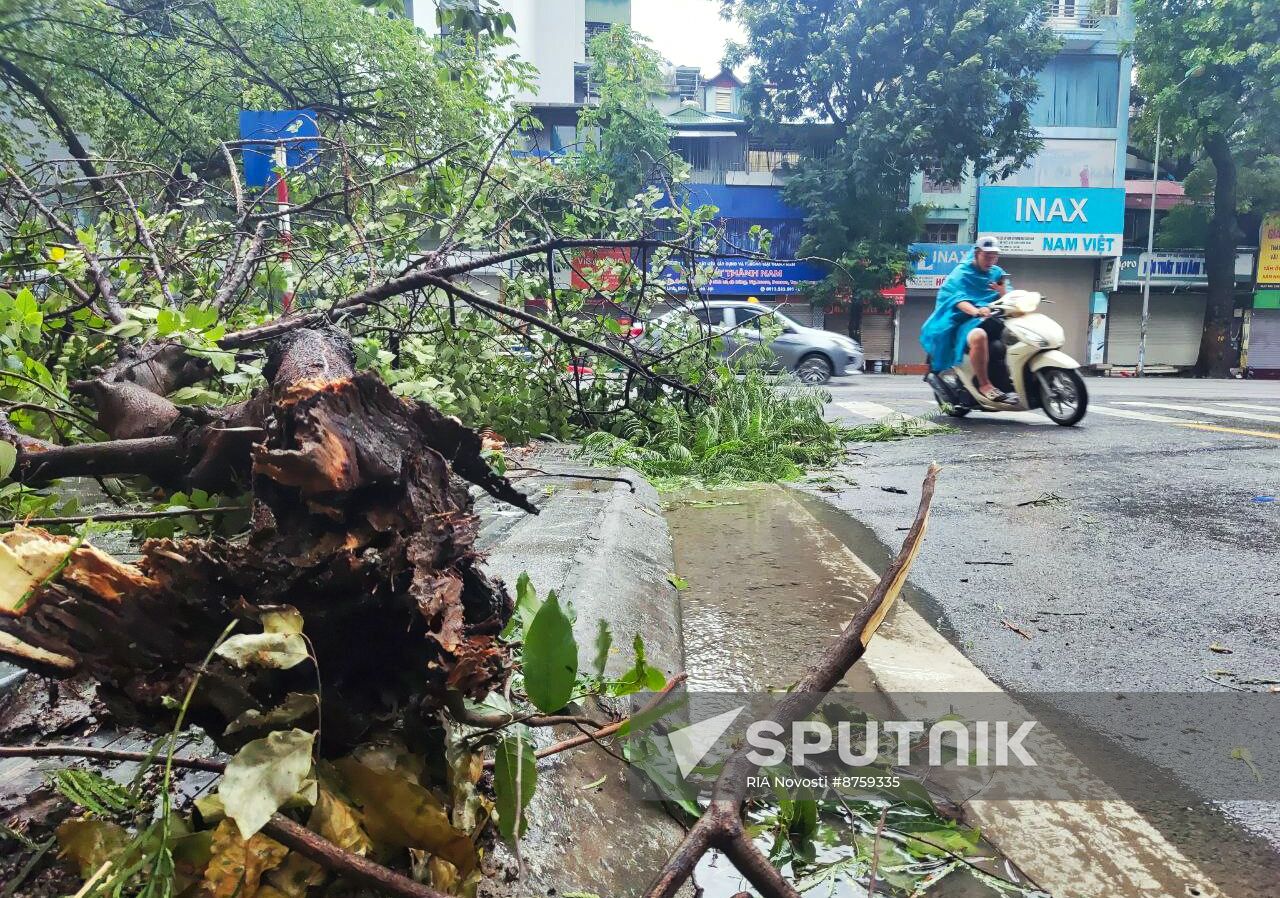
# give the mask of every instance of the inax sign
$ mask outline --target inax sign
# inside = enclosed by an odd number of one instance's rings
[[[1125,195],[1123,188],[983,187],[979,193],[978,231],[981,236],[994,235],[1000,240],[1006,255],[1034,256],[1114,257],[1121,254]]]

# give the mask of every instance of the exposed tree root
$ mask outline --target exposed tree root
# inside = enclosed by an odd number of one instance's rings
[[[201,678],[190,716],[226,747],[253,734],[221,737],[228,724],[250,711],[268,712],[292,692],[320,689],[324,753],[340,755],[370,730],[441,706],[449,691],[480,698],[503,680],[510,660],[496,637],[512,612],[510,598],[477,567],[470,497],[450,473],[459,474],[506,501],[533,512],[532,505],[482,460],[480,436],[424,404],[399,399],[375,376],[355,373],[351,343],[339,332],[301,329],[282,338],[269,355],[268,390],[206,425],[171,414],[172,403],[131,380],[93,381],[104,431],[132,436],[102,443],[18,453],[26,476],[135,472],[183,484],[240,482],[251,487],[254,507],[251,536],[244,541],[186,539],[148,542],[137,565],[123,564],[89,546],[24,528],[0,538],[0,554],[9,574],[0,597],[0,654],[53,677],[87,672],[102,682],[101,696],[116,710],[147,724],[169,719],[164,701],[181,697],[205,654],[233,617],[242,632],[258,633],[263,614],[280,605],[300,610],[312,658],[283,670],[240,669],[217,657]],[[182,380],[154,371],[147,382],[169,386]],[[229,431],[220,425],[230,420],[252,429]]]

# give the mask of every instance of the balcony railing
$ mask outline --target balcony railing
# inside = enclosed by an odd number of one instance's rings
[[[1073,30],[1080,29],[1091,30],[1101,28],[1105,20],[1118,17],[1119,7],[1119,0],[1047,0],[1042,8],[1046,23],[1052,28],[1063,30]]]

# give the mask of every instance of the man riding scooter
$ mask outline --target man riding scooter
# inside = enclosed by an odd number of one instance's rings
[[[960,364],[966,352],[971,356],[972,368],[978,379],[978,391],[992,403],[1016,403],[1016,399],[994,385],[989,376],[990,342],[1000,337],[1003,326],[987,306],[1006,293],[1005,272],[997,264],[1001,247],[995,237],[987,236],[978,239],[970,256],[952,271],[939,289],[935,309],[922,328],[920,340],[928,356],[931,372],[944,372]]]

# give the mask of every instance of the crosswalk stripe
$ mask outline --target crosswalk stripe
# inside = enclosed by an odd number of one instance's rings
[[[1178,424],[1205,423],[1186,419],[1169,416],[1112,408],[1095,404],[1089,407],[1089,413],[1093,414],[1153,422]]]
[[[897,414],[891,407],[878,403],[867,401],[841,401],[834,404],[846,411],[858,416],[874,419],[880,419]]]
[[[847,412],[856,416],[870,419],[874,421],[882,421],[888,419],[901,419],[909,422],[921,429],[930,429],[940,427],[937,423],[915,416],[900,412],[888,406],[876,402],[852,401],[838,401],[833,404]]]
[[[1153,402],[1124,401],[1116,403],[1120,405],[1183,411],[1207,415],[1273,423],[1280,423],[1280,416],[1274,415],[1265,415],[1241,411],[1227,410],[1218,409],[1210,406],[1177,404]]]

